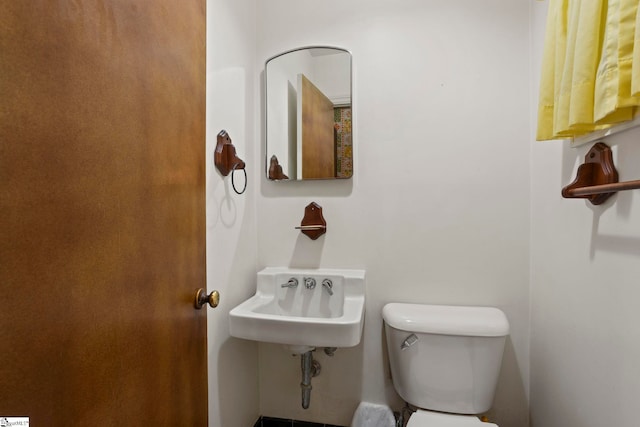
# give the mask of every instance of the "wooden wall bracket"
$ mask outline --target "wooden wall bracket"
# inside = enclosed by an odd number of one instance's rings
[[[589,151],[585,157],[585,162],[578,169],[576,179],[570,184],[562,189],[562,196],[565,198],[587,198],[593,205],[598,205],[603,203],[616,192],[621,191],[635,189],[640,189],[640,180],[622,182],[618,182],[618,174],[614,165],[611,150],[606,144],[598,141]]]
[[[301,230],[301,232],[313,240],[317,239],[322,235],[326,233],[327,225],[322,213],[322,207],[314,202],[312,202],[305,207],[305,214],[301,222],[301,225],[294,228]]]
[[[221,130],[217,137],[217,142],[214,154],[214,163],[216,167],[223,176],[226,176],[234,170],[241,169],[245,169],[245,162],[237,156],[235,147],[232,143],[231,139],[225,130]]]

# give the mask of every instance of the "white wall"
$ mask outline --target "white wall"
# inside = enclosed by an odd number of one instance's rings
[[[531,306],[531,415],[532,427],[636,426],[640,424],[637,411],[640,392],[640,313],[637,302],[640,298],[640,193],[636,191],[620,192],[603,205],[596,206],[579,199],[561,199],[560,189],[574,180],[577,167],[593,144],[575,149],[562,142],[535,143],[531,144],[532,173]],[[640,179],[640,129],[604,140],[613,148],[615,162],[621,181]],[[537,102],[537,86],[547,3],[532,1],[534,93],[533,102]]]
[[[315,72],[312,81],[317,88],[335,104],[345,103],[350,103],[350,71],[351,65],[350,60],[350,56],[342,51],[338,51],[338,53],[318,56],[314,57],[314,64]]]
[[[523,427],[527,425],[529,286],[529,57],[529,2],[524,0],[405,0],[402,4],[389,0],[369,0],[306,2],[291,0],[258,1],[257,64],[275,54],[299,46],[324,44],[344,47],[352,51],[354,68],[354,126],[355,174],[352,180],[333,182],[273,183],[262,177],[257,196],[258,267],[269,266],[365,268],[367,272],[367,313],[362,345],[352,349],[340,349],[333,359],[318,353],[324,371],[314,379],[310,410],[300,409],[300,360],[291,358],[279,346],[260,344],[260,411],[262,415],[348,425],[359,401],[386,402],[399,410],[401,403],[393,388],[388,373],[381,310],[386,301],[411,301],[424,303],[498,306],[506,312],[512,327],[492,417],[502,427]],[[329,232],[315,242],[293,229],[302,219],[304,207],[313,200],[323,206]],[[255,146],[255,155],[264,160],[264,148]]]
[[[207,138],[206,154],[207,168],[207,260],[208,290],[218,289],[221,295],[220,305],[215,309],[208,308],[209,398],[209,425],[213,427],[251,427],[258,417],[257,347],[255,343],[230,337],[228,330],[228,311],[255,292],[256,253],[255,197],[259,180],[256,171],[261,169],[255,155],[258,143],[255,131],[255,0],[207,0]],[[230,177],[223,178],[212,162],[218,132],[223,129],[227,130],[241,158],[247,163],[249,181],[246,193],[238,196],[231,187]],[[238,187],[243,185],[242,173],[236,173]]]

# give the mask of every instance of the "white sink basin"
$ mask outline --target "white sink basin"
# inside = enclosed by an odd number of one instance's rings
[[[351,347],[360,343],[364,319],[365,285],[365,272],[361,270],[348,270],[326,269],[308,270],[284,268],[266,268],[258,273],[256,294],[230,311],[230,334],[235,337],[264,342],[277,343],[293,346],[326,347]],[[316,283],[315,288],[310,289],[305,286],[305,278],[314,278]],[[291,278],[297,279],[298,286],[290,288],[280,286],[288,283]],[[326,279],[332,280],[332,296],[322,282]]]

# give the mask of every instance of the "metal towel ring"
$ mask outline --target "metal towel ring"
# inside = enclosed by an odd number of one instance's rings
[[[244,193],[247,187],[247,175],[245,167],[241,169],[244,173],[244,177],[245,181],[244,186],[242,189],[242,191],[238,191],[235,185],[234,178],[234,173],[238,164],[235,164],[232,169],[231,172],[231,179],[233,190],[239,195]]]

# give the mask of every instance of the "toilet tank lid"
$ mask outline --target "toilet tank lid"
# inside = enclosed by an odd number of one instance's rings
[[[400,303],[389,303],[384,306],[382,312],[384,321],[393,328],[409,332],[426,333],[446,335],[473,336],[495,337],[506,336],[509,332],[509,324],[505,314],[498,308],[490,307],[431,305]]]

